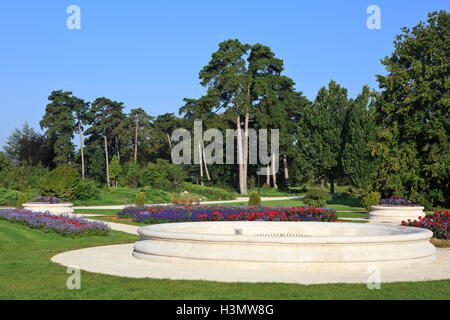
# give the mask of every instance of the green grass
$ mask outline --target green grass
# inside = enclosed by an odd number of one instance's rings
[[[74,212],[77,214],[90,214],[103,215],[114,216],[119,212],[122,210],[114,209],[74,209]]]
[[[293,188],[291,192],[283,191],[278,189],[272,188],[261,188],[259,189],[259,193],[261,197],[272,197],[291,196],[301,195],[305,193],[303,193],[294,189]],[[248,194],[250,194],[250,192],[254,191],[258,192],[258,188],[253,188],[248,190]]]
[[[91,217],[86,217],[89,219],[98,220],[106,222],[118,223],[131,225],[140,226],[149,225],[149,223],[138,223],[133,221],[129,221],[123,220],[124,221],[119,220],[107,219],[106,216],[95,216]],[[108,215],[108,217],[118,217],[116,213],[115,215]]]
[[[346,284],[306,285],[271,283],[225,283],[201,281],[183,281],[148,279],[136,279],[81,272],[81,290],[67,290],[66,283],[68,276],[65,267],[51,262],[49,258],[60,252],[87,247],[136,241],[137,236],[116,232],[108,237],[92,237],[73,239],[65,238],[55,234],[50,234],[0,220],[0,299],[142,299],[198,299],[202,300],[213,299],[375,299],[450,299],[450,280],[382,284],[380,290],[369,290],[365,284]]]

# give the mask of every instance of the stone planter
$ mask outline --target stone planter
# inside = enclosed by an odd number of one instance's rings
[[[31,203],[24,203],[23,205],[25,210],[29,210],[35,212],[48,212],[51,214],[59,215],[60,214],[64,214],[73,215],[74,213],[73,204],[69,203],[58,203],[54,204],[46,203],[35,203],[29,202]]]
[[[424,216],[425,216],[424,207],[420,206],[388,206],[376,205],[370,207],[369,218],[370,222],[380,223],[401,224],[402,221],[406,221],[409,219],[412,221]]]

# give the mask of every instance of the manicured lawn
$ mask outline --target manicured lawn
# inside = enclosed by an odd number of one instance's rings
[[[292,196],[302,195],[305,193],[298,190],[294,189],[291,190],[291,192],[283,191],[278,189],[272,188],[259,188],[259,193],[261,197],[273,197]],[[250,194],[250,192],[254,191],[258,192],[258,188],[248,189],[248,194]]]
[[[117,214],[120,210],[116,209],[76,209],[73,211],[77,214],[88,214],[105,215],[109,215],[113,216]]]
[[[5,221],[0,221],[0,299],[193,299],[357,299],[450,299],[450,280],[407,283],[382,284],[381,290],[369,290],[365,284],[358,285],[346,284],[313,285],[309,286],[292,284],[266,283],[224,283],[200,281],[183,281],[144,279],[134,279],[81,272],[81,290],[67,290],[66,285],[67,277],[66,268],[50,261],[51,257],[60,252],[87,247],[136,241],[137,236],[116,232],[108,237],[93,237],[74,239],[65,238],[55,234],[49,234]]]

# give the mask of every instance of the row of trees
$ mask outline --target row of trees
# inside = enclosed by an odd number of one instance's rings
[[[153,118],[141,108],[133,109],[126,115],[123,103],[101,97],[90,103],[74,96],[71,92],[53,91],[40,126],[46,130],[43,136],[26,127],[13,133],[5,150],[10,159],[29,161],[51,167],[70,164],[79,166],[83,177],[88,176],[110,185],[122,168],[136,162],[143,166],[158,159],[170,160],[171,141],[170,136],[174,129],[182,127],[192,131],[195,120],[203,120],[204,131],[209,128],[238,129],[236,158],[243,160],[238,165],[186,165],[183,169],[201,182],[204,168],[207,178],[216,184],[237,187],[242,194],[246,194],[248,177],[255,177],[258,166],[248,164],[248,132],[252,128],[280,129],[280,153],[289,165],[290,184],[330,182],[332,191],[336,182],[348,182],[363,192],[378,190],[385,196],[395,194],[425,203],[444,204],[449,202],[450,151],[449,134],[449,13],[442,11],[429,14],[428,24],[421,23],[411,30],[404,28],[396,40],[394,53],[382,61],[388,74],[378,77],[381,91],[377,92],[365,86],[355,99],[348,98],[347,90],[334,81],[320,89],[314,101],[310,101],[294,88],[294,81],[283,74],[283,61],[275,56],[269,47],[260,44],[250,45],[235,39],[222,42],[207,65],[199,72],[199,79],[207,93],[199,98],[185,98],[178,117],[170,113]],[[280,170],[272,179],[272,185],[287,185],[287,171]],[[79,136],[79,152],[73,142],[75,135]],[[204,150],[204,145],[193,147],[193,153]]]

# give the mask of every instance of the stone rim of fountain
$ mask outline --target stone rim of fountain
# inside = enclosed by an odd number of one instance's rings
[[[231,268],[246,268],[262,270],[314,270],[318,271],[335,270],[360,270],[372,266],[387,268],[408,267],[432,262],[436,260],[436,249],[430,242],[432,232],[422,228],[373,224],[314,222],[279,222],[249,221],[223,222],[193,222],[161,224],[138,228],[141,239],[135,243],[133,254],[134,258],[167,263],[201,265],[210,267]],[[260,226],[268,233],[274,233],[270,229],[271,225],[281,228],[288,227],[299,228],[298,233],[307,236],[271,236],[251,235],[244,227],[253,228],[254,234]],[[339,236],[324,235],[324,230],[340,231]],[[234,228],[244,229],[242,236],[234,234]],[[194,233],[195,227],[204,227],[201,233]],[[322,233],[317,236],[310,230],[318,230]],[[360,235],[362,232],[373,233],[370,235]],[[286,228],[288,234],[292,232]]]
[[[231,224],[238,225],[250,223],[255,224],[267,225],[274,223],[282,225],[306,223],[310,226],[326,224],[330,227],[341,228],[376,229],[385,231],[389,231],[397,230],[397,234],[372,235],[360,236],[349,235],[347,236],[318,236],[303,234],[288,236],[283,236],[271,235],[267,236],[258,234],[254,235],[240,234],[219,234],[179,232],[170,231],[173,224],[158,224],[138,228],[138,234],[144,239],[151,239],[153,238],[204,241],[219,242],[223,241],[238,242],[271,243],[275,241],[281,243],[365,243],[398,242],[430,239],[433,234],[430,230],[420,228],[412,227],[349,223],[343,224],[338,224],[323,222],[278,222],[256,221],[251,222],[243,221],[234,222],[224,221],[219,222],[190,222],[176,223],[177,225],[191,227],[193,223],[204,224]]]

